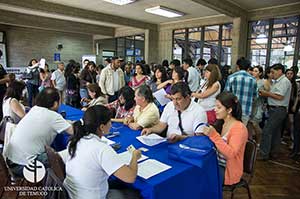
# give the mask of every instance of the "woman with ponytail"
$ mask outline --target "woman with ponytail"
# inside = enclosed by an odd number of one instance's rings
[[[231,185],[239,182],[242,176],[243,172],[243,160],[245,148],[248,136],[247,128],[244,125],[241,120],[242,116],[242,111],[241,106],[236,96],[229,92],[224,92],[217,95],[216,100],[216,105],[215,109],[216,115],[217,120],[221,120],[223,123],[221,130],[218,133],[215,128],[211,126],[204,129],[204,134],[208,136],[211,140],[215,144],[218,151],[218,159],[220,171],[220,175],[225,185]]]
[[[64,184],[71,198],[81,199],[79,198],[99,199],[103,199],[107,198],[107,194],[112,195],[116,195],[120,198],[136,198],[128,189],[116,190],[108,190],[108,179],[110,175],[114,175],[121,180],[127,183],[133,183],[137,175],[137,160],[141,157],[141,152],[138,150],[133,151],[131,161],[128,167],[124,162],[119,159],[117,153],[112,148],[112,147],[101,141],[101,136],[109,132],[111,125],[111,113],[108,108],[101,105],[89,107],[81,120],[74,123],[74,135],[70,140],[68,147],[69,156],[66,162],[66,176]]]

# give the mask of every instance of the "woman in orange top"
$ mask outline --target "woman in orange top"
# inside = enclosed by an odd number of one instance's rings
[[[248,135],[247,129],[241,121],[242,111],[241,106],[236,96],[229,92],[224,92],[219,94],[216,98],[216,105],[215,110],[216,114],[216,118],[224,122],[221,129],[219,134],[213,126],[205,127],[204,134],[208,135],[211,140],[215,144],[218,151],[218,159],[220,171],[220,175],[225,185],[231,185],[239,182],[242,176],[243,172],[243,165],[244,153]]]

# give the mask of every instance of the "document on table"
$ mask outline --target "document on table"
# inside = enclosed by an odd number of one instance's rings
[[[164,138],[156,134],[151,134],[149,135],[145,135],[136,137],[136,139],[137,139],[142,143],[148,146],[153,146],[161,143],[166,141],[166,138]]]
[[[170,99],[166,98],[165,95],[167,95],[167,94],[164,89],[161,89],[153,93],[153,95],[157,100],[160,104],[162,106],[166,105],[169,101],[170,103]]]
[[[158,174],[163,172],[171,168],[172,167],[156,160],[152,159],[149,159],[145,161],[138,164],[138,176],[143,177],[141,178],[147,179]]]
[[[132,153],[128,151],[124,151],[126,152],[123,152],[119,154],[118,155],[121,160],[122,161],[127,165],[129,165],[132,157]],[[138,163],[139,162],[143,160],[148,159],[148,157],[144,155],[143,156],[142,154],[140,159],[138,159]]]
[[[101,140],[102,142],[107,144],[110,145],[116,143],[114,141],[110,140],[104,136],[101,136]]]

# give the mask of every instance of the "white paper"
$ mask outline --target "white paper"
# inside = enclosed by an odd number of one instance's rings
[[[45,65],[46,61],[44,58],[42,58],[39,63],[39,67],[43,69],[45,69]]]
[[[171,166],[165,164],[153,159],[149,159],[145,161],[138,164],[138,176],[143,177],[141,178],[147,179],[153,176],[163,172],[171,168]]]
[[[123,152],[119,154],[118,153],[119,159],[127,165],[129,165],[132,157],[132,153],[128,152],[130,151],[127,151]],[[143,160],[148,159],[148,157],[144,155],[143,154],[139,160],[138,158],[138,162],[142,161]]]
[[[111,140],[110,140],[104,136],[101,136],[101,141],[109,145],[116,143],[115,142]]]
[[[140,142],[148,146],[153,146],[161,143],[166,141],[166,138],[164,138],[156,134],[151,134],[149,135],[145,135],[136,137]]]
[[[153,93],[153,95],[157,100],[160,104],[160,105],[164,106],[165,105],[169,102],[170,102],[170,99],[166,98],[165,95],[167,95],[167,94],[164,89],[161,89]]]

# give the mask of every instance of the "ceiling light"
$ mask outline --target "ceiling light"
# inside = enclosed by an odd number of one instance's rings
[[[259,44],[266,44],[268,42],[268,38],[267,40],[266,35],[262,33],[263,34],[259,34],[256,39],[256,43]]]
[[[129,4],[136,1],[137,0],[102,0],[104,1],[118,5],[124,5]]]
[[[146,12],[153,14],[162,16],[170,18],[179,17],[184,15],[184,13],[177,11],[164,7],[160,6],[158,6],[154,7],[145,9]]]

